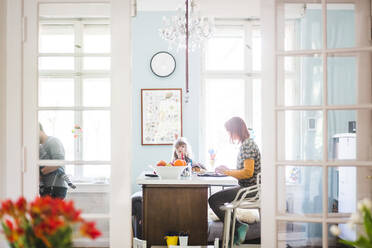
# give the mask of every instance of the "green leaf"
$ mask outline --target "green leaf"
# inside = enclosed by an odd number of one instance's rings
[[[356,247],[361,248],[372,248],[372,244],[363,236],[361,236],[355,241]]]
[[[372,218],[370,210],[365,207],[363,208],[364,218],[364,227],[367,235],[369,239],[369,242],[372,243]]]
[[[346,240],[341,240],[343,239],[339,240],[340,241],[338,242],[346,245],[353,246],[353,247],[356,246],[355,242]]]

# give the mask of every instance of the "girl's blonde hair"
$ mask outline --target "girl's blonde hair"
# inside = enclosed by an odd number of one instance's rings
[[[186,158],[192,159],[192,151],[191,147],[187,141],[187,139],[183,137],[182,137],[175,139],[173,146],[173,150],[172,161],[177,160],[175,159],[180,159],[182,158],[178,158],[176,151],[177,148],[183,145],[185,145],[185,151],[184,156],[186,161]]]

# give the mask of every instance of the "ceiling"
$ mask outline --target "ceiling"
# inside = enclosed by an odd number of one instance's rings
[[[197,0],[196,2],[200,9],[203,15],[213,16],[219,18],[258,18],[260,13],[260,0]],[[138,11],[172,11],[176,10],[179,6],[183,6],[185,2],[184,0],[137,0]]]

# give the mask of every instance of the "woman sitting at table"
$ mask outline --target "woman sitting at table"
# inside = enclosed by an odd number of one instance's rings
[[[216,172],[225,174],[234,177],[238,179],[239,186],[220,191],[210,196],[208,201],[211,208],[221,221],[224,221],[224,211],[219,208],[224,205],[224,203],[233,201],[238,191],[243,187],[248,187],[257,184],[257,174],[260,173],[261,167],[261,156],[257,145],[251,138],[245,123],[240,117],[233,117],[225,123],[225,127],[230,137],[231,141],[240,143],[240,147],[237,159],[237,165],[236,169],[230,169],[226,166],[222,165],[216,168]],[[234,244],[241,244],[245,239],[246,233],[248,229],[248,225],[240,222],[236,219],[236,227],[234,237]],[[252,198],[252,195],[248,196]]]

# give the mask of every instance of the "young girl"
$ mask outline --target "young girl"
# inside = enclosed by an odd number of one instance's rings
[[[174,143],[173,148],[172,162],[178,159],[180,159],[185,160],[187,164],[190,163],[192,164],[192,152],[191,147],[188,143],[186,139],[187,138],[181,137],[179,138],[177,138]]]

